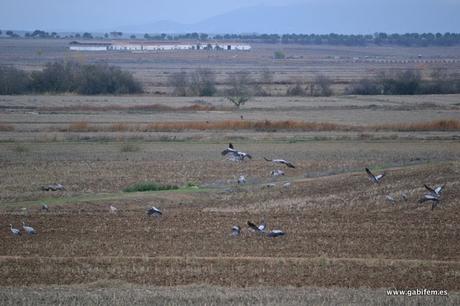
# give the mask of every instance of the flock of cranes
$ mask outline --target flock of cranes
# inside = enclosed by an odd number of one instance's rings
[[[417,202],[421,204],[425,202],[432,202],[432,211],[436,207],[441,198],[441,194],[443,190],[445,185],[438,186],[434,188],[429,187],[428,185],[424,184],[424,186],[428,191],[428,193],[425,193],[422,198]],[[384,173],[378,175],[374,175],[368,168],[365,168],[365,172],[366,171],[371,181],[375,183],[375,184],[379,184],[385,175]],[[392,195],[387,195],[386,200],[393,204],[396,204],[396,200]],[[406,193],[402,192],[401,197],[404,201],[408,201],[408,197]]]
[[[418,202],[419,203],[432,202],[432,210],[436,207],[441,199],[441,195],[444,189],[445,185],[437,186],[433,188],[425,184],[424,186],[427,191]],[[267,223],[263,220],[261,224],[257,225],[250,221],[246,222],[250,231],[269,237],[278,237],[286,235],[282,230],[274,229],[267,231]],[[246,159],[252,159],[251,155],[245,152],[239,151],[235,149],[231,142],[228,147],[220,153],[233,161],[243,161]],[[368,168],[364,168],[370,180],[375,184],[380,184],[382,180],[385,176],[384,172],[375,176]],[[264,157],[265,161],[286,165],[289,168],[295,168],[295,166],[289,161],[282,159],[269,159]],[[52,184],[47,186],[42,187],[42,190],[51,191],[66,190],[62,184]],[[146,211],[148,216],[160,217],[163,214],[161,210],[153,206]],[[29,235],[36,235],[37,231],[32,227],[24,222],[22,222],[22,229]],[[233,225],[231,231],[231,235],[235,237],[240,236],[242,230],[239,225]],[[17,236],[21,236],[21,230],[10,225],[10,230],[12,235]],[[281,176],[285,174],[282,170],[277,169],[271,172],[271,176]],[[237,180],[237,184],[246,184],[246,177],[242,175]],[[41,210],[45,212],[49,212],[49,206],[42,201]],[[386,200],[394,204],[397,200],[392,196],[387,194]],[[115,206],[111,205],[109,207],[110,212],[115,214],[118,210]],[[406,193],[402,192],[400,195],[403,200],[407,202],[408,198]],[[292,184],[288,182],[282,185],[287,188]]]

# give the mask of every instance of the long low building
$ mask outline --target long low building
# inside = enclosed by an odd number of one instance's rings
[[[162,51],[185,50],[203,50],[247,51],[251,50],[251,46],[247,44],[237,43],[218,42],[210,43],[171,42],[106,42],[82,42],[74,41],[69,44],[69,49],[72,51],[135,51],[139,52],[146,51]]]

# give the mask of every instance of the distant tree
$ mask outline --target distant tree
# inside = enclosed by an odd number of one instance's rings
[[[87,39],[93,39],[93,37],[91,33],[87,32],[83,33],[83,34],[82,38]]]
[[[376,81],[377,80],[364,78],[354,83],[353,83],[345,89],[345,93],[347,94],[362,95],[376,95],[381,94],[382,90],[382,86]]]
[[[27,73],[23,71],[17,69],[13,67],[0,66],[0,95],[22,94],[27,92],[29,88],[30,83],[30,79]]]
[[[208,38],[208,34],[204,33],[200,33],[199,35],[199,39],[202,40],[207,40]]]
[[[250,86],[253,82],[249,72],[245,71],[239,71],[241,72],[234,73],[229,75],[227,82],[229,86],[225,93],[225,97],[231,102],[239,109],[243,105],[252,98],[253,94],[253,88]]]
[[[177,96],[186,96],[187,94],[188,88],[190,84],[189,83],[189,79],[187,73],[184,71],[183,71],[171,74],[169,78],[168,77],[168,82],[169,86],[173,87],[173,94]]]
[[[306,96],[307,94],[307,92],[304,84],[301,83],[303,82],[297,81],[295,84],[287,89],[286,94],[288,96]]]
[[[3,32],[1,31],[3,30],[0,30],[0,34],[1,36]]]
[[[274,52],[274,58],[277,59],[283,59],[285,58],[285,54],[282,51],[278,50]]]
[[[6,35],[10,37],[11,38],[16,38],[20,37],[20,35],[16,33],[15,34],[12,30],[8,30],[7,32],[6,30]]]
[[[331,90],[332,81],[331,79],[323,75],[317,75],[314,79],[310,84],[310,95],[313,96],[331,96],[333,93],[332,88]]]
[[[217,90],[215,84],[216,83],[215,78],[215,73],[209,69],[205,68],[200,68],[191,74],[189,87],[191,95],[196,96],[212,96],[216,94]]]
[[[109,36],[108,32],[107,34],[106,32],[104,35],[104,39],[105,37],[107,39]]]
[[[130,39],[136,39],[136,34],[135,36],[134,34],[130,36]]]
[[[392,95],[392,94],[411,95],[416,94],[421,84],[421,73],[417,70],[410,69],[405,71],[389,72],[391,73],[382,72],[377,76],[378,80],[382,85],[382,90],[383,94],[387,94]]]
[[[75,36],[75,38],[80,38],[81,36],[81,34],[80,33],[76,33]]]
[[[260,78],[260,80],[259,80],[261,84],[265,85],[265,87],[260,86],[258,87],[258,91],[256,94],[260,96],[269,96],[271,95],[271,91],[270,86],[273,82],[273,74],[268,68],[264,68],[261,73]]]
[[[123,36],[123,33],[121,32],[116,31],[112,31],[111,33],[110,31],[110,36],[114,38],[118,38]]]

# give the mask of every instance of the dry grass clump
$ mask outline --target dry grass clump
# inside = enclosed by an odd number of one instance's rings
[[[0,123],[0,131],[4,131],[2,132],[9,131],[14,131],[15,129],[15,127],[14,126],[10,124]]]
[[[255,130],[262,131],[285,130],[319,131],[351,130],[352,127],[330,123],[322,123],[297,121],[293,120],[279,121],[262,120],[258,121],[228,120],[223,121],[187,122],[168,122],[154,123],[147,125],[145,131],[171,131],[194,130]]]
[[[73,132],[86,132],[95,131],[95,129],[88,124],[89,123],[84,121],[80,121],[78,122],[74,122],[69,125],[68,130],[68,131]]]
[[[267,131],[287,130],[306,131],[342,131],[368,132],[377,131],[460,131],[460,120],[440,120],[425,122],[421,122],[402,124],[391,124],[368,126],[348,125],[323,122],[308,122],[293,120],[278,121],[264,120],[224,120],[222,121],[188,121],[158,122],[145,125],[122,123],[115,123],[110,126],[92,126],[85,122],[77,122],[71,123],[65,131],[80,132],[97,132],[101,131],[112,132],[173,132],[191,130],[244,130]],[[363,137],[368,134],[362,134]]]

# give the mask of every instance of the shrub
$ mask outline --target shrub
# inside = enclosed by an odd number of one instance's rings
[[[300,82],[298,82],[293,86],[289,87],[286,92],[286,95],[289,96],[306,96],[307,94],[306,90],[305,89]]]
[[[313,81],[310,85],[310,95],[313,96],[331,96],[333,93],[332,89],[330,88],[332,84],[332,80],[329,78],[323,75],[319,75],[315,77]]]
[[[189,79],[187,74],[184,70],[180,72],[171,74],[168,79],[168,82],[169,86],[173,87],[173,94],[177,96],[187,96],[188,89],[190,85]]]
[[[153,182],[138,182],[123,189],[124,192],[141,192],[152,191],[171,190],[175,190],[179,189],[179,187],[175,185],[161,185],[157,183]]]
[[[351,84],[350,86],[345,89],[345,93],[347,94],[364,95],[377,95],[382,93],[382,89],[381,85],[378,84],[376,80],[372,80],[364,78],[356,82]]]
[[[407,70],[403,71],[390,74],[385,73],[381,73],[378,78],[382,86],[382,90],[384,94],[391,95],[399,94],[402,95],[412,95],[417,93],[421,82],[421,76],[419,71],[415,70]]]
[[[42,71],[36,71],[29,74],[14,68],[0,67],[0,94],[21,94],[33,92],[36,93],[56,93],[73,92],[81,94],[123,94],[140,93],[143,91],[142,86],[137,80],[135,80],[131,73],[123,71],[119,68],[106,65],[84,65],[74,62],[70,62],[62,63],[57,62],[53,63],[48,63]]]
[[[136,152],[140,150],[140,147],[134,144],[129,143],[125,143],[121,146],[120,151],[123,152]]]
[[[285,57],[285,56],[284,52],[283,52],[279,50],[278,50],[274,52],[274,58],[277,59],[284,59]]]
[[[189,90],[191,95],[196,96],[212,96],[216,94],[217,90],[215,86],[216,83],[215,78],[215,73],[209,69],[204,68],[200,68],[191,74],[190,79]]]
[[[27,92],[29,88],[30,82],[30,78],[28,74],[23,71],[17,69],[13,67],[0,66],[0,95],[8,95],[21,94]]]

